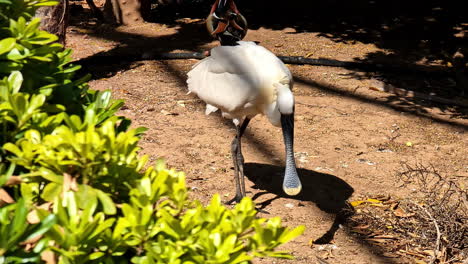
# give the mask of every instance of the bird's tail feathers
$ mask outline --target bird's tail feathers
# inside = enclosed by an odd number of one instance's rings
[[[206,106],[205,114],[208,115],[213,112],[215,112],[219,109],[218,108],[212,105],[208,104]]]

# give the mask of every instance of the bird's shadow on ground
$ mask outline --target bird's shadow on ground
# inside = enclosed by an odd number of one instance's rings
[[[309,201],[314,203],[321,210],[327,213],[335,215],[335,221],[327,232],[314,242],[317,244],[325,244],[331,241],[340,224],[344,222],[353,212],[352,207],[347,203],[347,199],[351,196],[354,190],[349,184],[334,175],[298,168],[298,173],[302,183],[302,190],[300,194],[296,196],[289,196],[284,193],[282,189],[282,184],[284,172],[284,167],[267,164],[251,163],[244,164],[245,175],[255,184],[253,187],[266,191],[260,192],[253,196],[253,200],[257,199],[265,193],[272,193],[278,196],[258,204],[262,210],[269,205],[272,201],[281,197],[296,199],[302,201]]]

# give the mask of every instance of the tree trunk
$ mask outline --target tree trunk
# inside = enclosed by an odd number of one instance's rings
[[[38,9],[35,16],[41,18],[41,29],[49,32],[58,36],[59,38],[58,42],[65,46],[66,40],[66,29],[68,25],[69,9],[69,4],[68,0],[60,0],[59,4],[54,6],[48,6],[42,7]]]
[[[464,48],[459,48],[454,54],[452,58],[452,64],[454,69],[457,85],[457,87],[461,96],[467,96],[468,98],[468,48],[462,49]]]
[[[139,23],[143,22],[146,18],[147,20],[150,12],[151,4],[150,0],[106,0],[104,7],[105,17],[108,22],[118,24],[123,24],[127,25]]]

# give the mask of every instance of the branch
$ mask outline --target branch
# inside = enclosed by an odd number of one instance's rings
[[[434,264],[437,259],[438,254],[439,252],[440,244],[441,234],[438,223],[437,222],[427,209],[420,205],[414,202],[413,203],[426,213],[429,218],[430,218],[434,225],[437,233],[436,244],[435,248],[434,249],[434,255],[431,260],[430,264]]]
[[[316,59],[299,56],[277,56],[286,64],[322,66],[333,67],[340,67],[350,69],[356,69],[366,71],[388,71],[397,72],[425,74],[429,73],[433,74],[448,75],[452,73],[445,67],[439,66],[409,65],[397,65],[383,64],[371,62],[357,62],[343,61],[321,58]],[[201,52],[183,53],[156,53],[146,52],[142,55],[136,54],[116,54],[108,53],[105,55],[93,55],[89,57],[75,61],[75,63],[83,65],[90,64],[96,64],[109,63],[114,61],[119,62],[123,60],[139,61],[140,60],[162,60],[185,59],[202,59],[206,57],[205,53]]]
[[[410,65],[386,65],[369,62],[357,62],[341,61],[337,60],[320,58],[316,59],[299,56],[277,56],[286,64],[321,66],[332,67],[340,67],[350,69],[368,71],[381,71],[409,73],[428,75],[426,74],[437,75],[448,75],[453,74],[446,67],[436,66]],[[142,55],[126,53],[128,54],[114,54],[110,53],[98,54],[75,61],[74,63],[82,65],[85,68],[91,66],[102,64],[122,63],[122,61],[160,60],[168,60],[195,59],[200,60],[207,57],[207,52],[177,53],[158,53],[146,52]],[[457,100],[453,100],[411,91],[389,85],[385,85],[385,87],[379,90],[392,93],[399,96],[411,97],[454,106],[467,107],[466,103]]]

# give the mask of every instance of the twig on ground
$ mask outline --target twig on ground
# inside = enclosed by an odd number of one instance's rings
[[[463,264],[468,264],[468,257],[464,260]]]
[[[434,264],[437,259],[438,253],[439,255],[439,250],[440,244],[441,234],[438,223],[437,222],[427,209],[422,206],[418,204],[413,202],[414,206],[415,205],[425,212],[430,219],[433,223],[437,233],[436,244],[434,250],[434,257],[433,255],[430,264]]]

